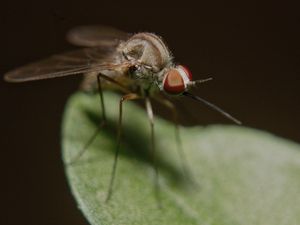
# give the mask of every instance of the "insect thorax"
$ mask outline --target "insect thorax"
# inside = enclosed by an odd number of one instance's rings
[[[171,63],[172,59],[171,54],[165,43],[163,42],[161,38],[154,34],[150,33],[139,33],[134,35],[128,40],[126,42],[121,44],[120,49],[125,58],[130,61],[135,62],[138,64],[143,65],[150,68],[150,66],[154,73],[160,71]]]
[[[130,74],[136,79],[141,81],[139,82],[144,86],[150,85],[154,83],[161,82],[165,70],[172,66],[172,58],[171,53],[164,42],[160,37],[154,34],[150,33],[137,33],[130,38],[125,42],[121,43],[118,49],[121,52],[125,59],[133,63],[134,67]]]

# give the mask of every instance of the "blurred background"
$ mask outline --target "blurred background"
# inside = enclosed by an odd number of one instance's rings
[[[268,131],[280,136],[300,143],[300,101],[300,59],[299,46],[300,34],[299,27],[300,17],[298,5],[285,2],[279,4],[271,3],[242,2],[242,4],[223,2],[204,2],[193,5],[187,2],[175,3],[166,3],[150,1],[123,2],[109,1],[61,1],[55,0],[36,1],[2,2],[0,7],[1,47],[0,74],[14,68],[47,56],[74,48],[65,41],[64,36],[68,29],[78,25],[100,24],[113,26],[129,32],[150,31],[161,35],[168,44],[177,61],[189,67],[195,78],[206,78],[210,73],[214,80],[199,87],[194,93],[215,103],[241,120],[247,126]],[[19,84],[9,84],[0,79],[1,167],[1,207],[1,223],[6,225],[25,224],[37,225],[46,224],[63,224],[82,225],[87,223],[77,208],[66,182],[60,151],[60,130],[64,106],[69,96],[77,90],[81,77],[76,75],[64,78]],[[193,116],[188,116],[183,111],[180,122],[187,125],[206,125],[216,123],[230,123],[217,113],[188,99],[180,99]],[[155,108],[156,113],[166,114],[167,110]]]

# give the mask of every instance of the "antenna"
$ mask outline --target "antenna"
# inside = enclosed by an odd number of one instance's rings
[[[220,108],[212,103],[198,96],[196,96],[188,92],[184,92],[183,95],[191,98],[195,100],[203,103],[211,108],[216,111],[220,113],[225,117],[237,124],[240,125],[242,124],[241,121],[238,120],[232,116],[231,115]]]
[[[198,80],[193,81],[189,81],[187,84],[189,86],[196,86],[197,84],[204,83],[208,81],[210,81],[214,78],[210,77],[209,78]]]

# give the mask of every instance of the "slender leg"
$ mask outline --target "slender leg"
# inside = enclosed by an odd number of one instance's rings
[[[120,101],[119,106],[119,118],[118,127],[117,142],[114,160],[113,165],[110,182],[109,185],[107,195],[105,202],[107,203],[110,199],[112,195],[113,187],[116,174],[116,171],[118,158],[120,146],[122,133],[122,123],[123,105],[124,101],[131,100],[133,100],[141,98],[140,96],[134,93],[130,93],[128,94],[123,96]]]
[[[188,170],[188,165],[186,157],[183,150],[182,140],[181,139],[179,126],[178,119],[178,114],[175,105],[170,101],[166,99],[158,98],[156,98],[156,100],[167,107],[172,111],[173,117],[173,121],[175,125],[175,137],[177,144],[176,143],[177,149],[177,151],[180,158],[181,159],[182,167],[184,173],[187,177],[191,177],[191,173],[189,169]]]
[[[93,142],[95,139],[99,131],[105,126],[106,122],[106,112],[105,107],[101,80],[102,78],[120,87],[122,91],[127,92],[127,93],[131,91],[126,88],[126,87],[112,78],[101,73],[100,72],[97,76],[97,80],[98,92],[100,100],[100,109],[102,113],[102,120],[90,138],[84,146],[74,158],[69,163],[70,165],[75,163],[84,153]]]
[[[106,123],[106,113],[104,101],[102,87],[101,82],[101,78],[99,77],[103,74],[99,73],[97,76],[98,91],[100,99],[100,111],[102,108],[102,119],[103,123]]]
[[[155,187],[155,193],[159,206],[161,206],[159,192],[159,177],[157,164],[156,159],[155,145],[154,126],[154,117],[151,103],[149,97],[146,97],[145,101],[147,113],[149,119],[151,131],[151,153],[152,161],[155,172],[155,183],[154,181]]]
[[[116,85],[125,93],[131,93],[131,91],[126,87],[122,84],[110,77],[104,74],[100,73],[97,76],[98,91],[100,99],[100,107],[101,105],[100,111],[102,108],[102,119],[105,123],[106,121],[106,114],[104,101],[102,88],[101,79],[102,78]]]

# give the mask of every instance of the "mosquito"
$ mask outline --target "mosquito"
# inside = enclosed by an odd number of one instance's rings
[[[156,99],[172,111],[176,129],[176,139],[181,147],[181,144],[178,129],[177,113],[175,107],[170,100],[157,95],[161,93],[174,97],[185,96],[205,104],[223,115],[237,124],[241,124],[241,122],[215,105],[189,92],[190,88],[211,79],[193,80],[191,71],[185,66],[176,64],[172,55],[166,44],[161,37],[153,33],[145,32],[130,34],[111,27],[94,25],[90,26],[82,26],[71,29],[66,36],[67,40],[72,44],[83,48],[51,56],[46,59],[29,64],[6,73],[4,79],[9,82],[21,82],[46,79],[72,75],[83,74],[84,78],[82,84],[83,89],[98,89],[102,118],[101,122],[97,130],[84,147],[73,160],[75,161],[82,155],[96,136],[101,127],[105,126],[106,118],[106,114],[104,101],[104,97],[102,92],[104,85],[116,86],[123,94],[119,102],[119,115],[116,148],[112,167],[111,176],[106,198],[106,203],[111,198],[115,179],[122,134],[122,128],[123,104],[127,101],[139,99],[144,99],[151,130],[151,150],[152,160],[155,172],[155,185],[158,190],[158,170],[155,161],[154,118],[151,102],[152,99]],[[181,158],[183,158],[182,146],[179,151]]]

